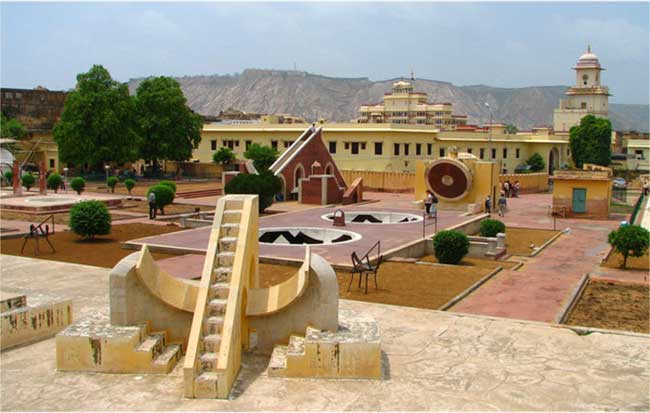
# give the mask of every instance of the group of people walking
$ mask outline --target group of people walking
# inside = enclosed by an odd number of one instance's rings
[[[502,191],[499,198],[497,202],[497,211],[498,215],[503,217],[507,211],[507,199],[506,192]],[[492,214],[492,200],[490,194],[486,198],[484,205],[485,207],[485,212]]]
[[[504,181],[506,182],[501,183],[501,187],[502,191],[501,191],[507,198],[514,197],[518,197],[520,188],[520,184],[518,180],[513,183],[515,184],[512,183],[508,180]]]

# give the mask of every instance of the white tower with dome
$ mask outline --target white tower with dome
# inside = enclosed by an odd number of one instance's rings
[[[601,71],[605,70],[600,64],[597,56],[592,51],[589,45],[586,52],[579,59],[577,63],[573,68],[576,72],[576,81],[575,86],[571,87],[565,92],[567,98],[561,99],[559,108],[554,110],[554,129],[556,133],[567,133],[572,126],[578,125],[583,117],[589,114],[606,118],[608,117],[608,99],[610,95],[607,86],[601,86]]]

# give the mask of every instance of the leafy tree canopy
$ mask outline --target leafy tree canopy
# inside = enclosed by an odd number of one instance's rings
[[[213,162],[219,164],[224,165],[228,164],[236,158],[235,153],[229,147],[225,146],[216,151],[213,155]]]
[[[511,124],[507,124],[505,127],[505,133],[510,134],[515,134],[519,131],[517,127],[515,125]]]
[[[541,171],[545,169],[545,164],[544,160],[540,154],[538,153],[534,153],[526,162],[527,164],[531,166],[531,170],[535,172]]]
[[[646,229],[637,225],[627,225],[611,232],[608,236],[608,242],[615,250],[623,256],[622,268],[626,268],[628,256],[637,257],[641,257],[647,252],[650,244],[650,232]]]
[[[58,146],[60,159],[64,162],[79,164],[87,163],[96,169],[103,169],[102,165],[113,162],[120,164],[138,159],[138,137],[134,128],[134,102],[128,91],[127,86],[112,79],[109,72],[102,65],[95,65],[88,72],[77,75],[77,88],[68,94],[60,121],[54,126],[54,139]]]
[[[257,144],[251,144],[248,149],[244,153],[244,157],[248,159],[253,160],[255,167],[260,172],[268,169],[275,161],[279,157],[279,152],[274,148],[268,146],[264,146]]]
[[[570,130],[570,140],[569,144],[572,158],[576,167],[581,168],[586,163],[591,163],[606,166],[610,164],[611,160],[611,134],[612,130],[610,120],[603,118],[598,118],[592,115],[587,115],[581,119],[579,126],[573,126]]]
[[[4,138],[22,139],[27,133],[26,129],[17,118],[9,118],[2,114],[1,115],[0,121],[1,131],[1,137]]]
[[[201,132],[203,121],[201,116],[193,112],[187,105],[186,99],[177,81],[168,77],[157,77],[144,80],[137,89],[135,98],[138,130],[143,140],[140,150],[140,155],[144,160],[156,162],[161,159],[179,161],[185,161],[191,158],[192,150],[197,148],[201,140]]]

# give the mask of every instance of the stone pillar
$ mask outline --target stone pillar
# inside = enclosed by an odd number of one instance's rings
[[[13,194],[18,196],[22,196],[22,191],[20,171],[20,165],[18,161],[14,160],[13,165],[13,178],[12,182],[13,186]]]
[[[498,233],[497,236],[497,250],[504,250],[506,247],[506,234],[502,233]]]
[[[42,195],[46,195],[46,189],[45,168],[45,164],[42,160],[39,163],[39,193]]]

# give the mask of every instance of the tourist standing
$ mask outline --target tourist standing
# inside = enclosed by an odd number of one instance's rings
[[[505,214],[507,206],[507,202],[506,198],[505,193],[502,192],[500,197],[498,201],[498,215],[502,217],[506,215]]]
[[[147,197],[149,205],[149,219],[151,220],[156,218],[156,196],[154,192],[153,191],[149,193]]]
[[[431,210],[433,203],[433,195],[431,191],[427,189],[426,193],[426,197],[424,202],[426,215],[428,219],[429,218],[431,217]]]
[[[504,184],[503,191],[506,195],[506,197],[509,193],[510,189],[510,182],[508,181],[507,180]]]
[[[488,195],[485,200],[484,207],[485,205],[485,212],[491,214],[491,199],[490,195]]]
[[[514,182],[514,196],[517,197],[518,197],[520,189],[520,184],[518,180]]]

